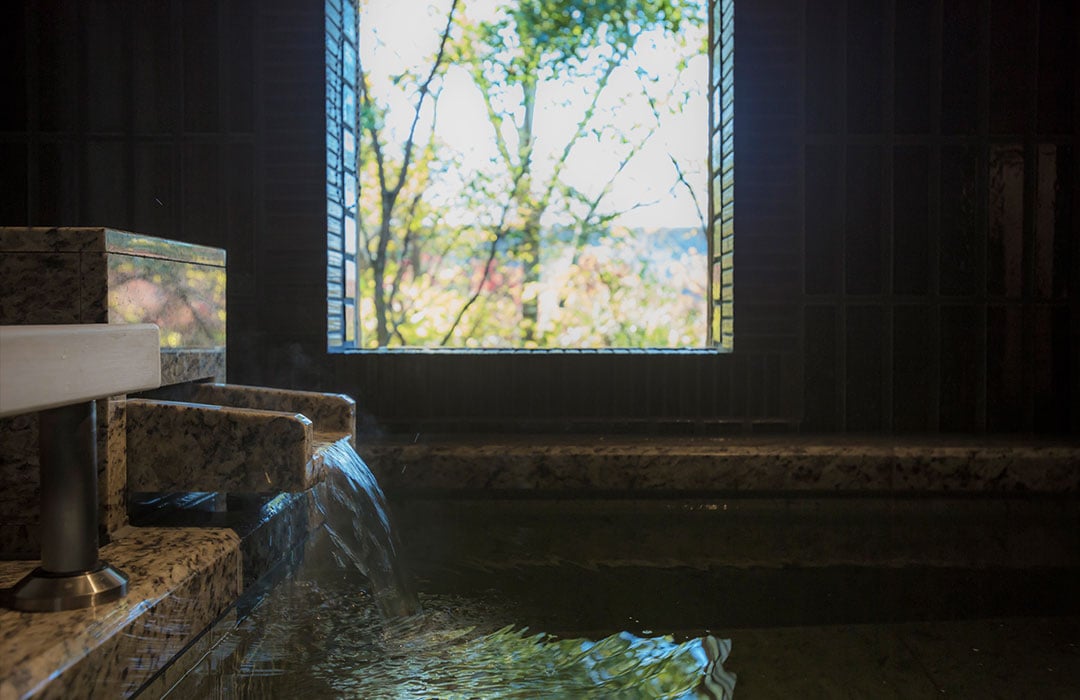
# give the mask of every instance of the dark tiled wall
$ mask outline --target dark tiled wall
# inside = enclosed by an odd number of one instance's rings
[[[313,224],[325,226],[325,214],[312,211],[313,204],[325,208],[324,169],[320,166],[325,139],[309,126],[322,124],[322,15],[299,3],[256,0],[31,0],[3,4],[0,31],[14,61],[0,63],[0,91],[15,107],[0,109],[0,221],[10,225],[102,225],[228,249],[230,375],[242,379],[261,349],[282,333],[291,338],[301,329],[323,325],[314,309],[325,303],[325,239],[302,233]],[[311,285],[322,283],[322,291],[310,295]]]
[[[736,0],[736,309],[734,354],[378,354],[326,355],[325,27],[322,3],[186,0],[153,3],[58,0],[4,5],[0,25],[12,55],[0,74],[7,105],[0,112],[1,220],[10,224],[101,224],[229,248],[230,379],[353,393],[369,426],[401,431],[460,426],[479,428],[683,425],[704,430],[714,422],[854,431],[1080,431],[1080,246],[1078,242],[1080,17],[1071,0]]]
[[[804,367],[805,427],[826,429],[928,431],[1076,431],[1078,418],[1078,237],[1077,202],[1080,14],[1073,2],[880,1],[807,3],[805,145]]]
[[[5,46],[15,45],[18,60],[3,74],[5,103],[13,95],[19,109],[2,111],[5,185],[0,216],[7,223],[108,225],[214,245],[230,244],[239,251],[238,274],[251,272],[242,262],[254,248],[255,213],[253,204],[255,111],[254,44],[248,17],[253,3],[236,0],[224,3],[206,2],[78,2],[4,3]]]

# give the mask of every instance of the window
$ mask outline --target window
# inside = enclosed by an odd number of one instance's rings
[[[486,348],[675,348],[731,345],[733,205],[731,4],[699,0],[642,0],[632,3],[591,0],[439,0],[404,4],[390,0],[361,0],[359,20],[343,7],[341,31],[335,31],[328,3],[328,341],[331,349],[391,347]]]

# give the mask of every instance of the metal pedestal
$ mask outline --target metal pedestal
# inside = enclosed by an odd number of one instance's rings
[[[11,590],[12,608],[25,611],[55,611],[75,609],[111,602],[122,598],[127,592],[127,576],[98,559],[98,523],[96,419],[95,402],[91,401],[39,412],[39,444],[41,467],[41,566],[29,574]]]

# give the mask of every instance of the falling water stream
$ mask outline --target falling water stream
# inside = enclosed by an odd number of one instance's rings
[[[625,631],[598,640],[566,638],[530,631],[513,623],[514,607],[489,592],[475,596],[417,595],[397,559],[399,547],[390,524],[384,496],[372,473],[352,448],[342,440],[325,451],[328,474],[325,485],[316,490],[315,505],[325,518],[325,531],[316,533],[308,544],[304,562],[294,576],[275,587],[220,643],[201,674],[197,667],[171,695],[237,698],[292,697],[410,698],[732,698],[735,678],[722,667],[731,645],[710,635],[678,641],[670,636],[638,636]]]
[[[376,603],[383,617],[389,620],[404,618],[420,613],[420,605],[409,578],[398,560],[398,544],[390,522],[385,497],[374,475],[352,447],[346,441],[337,441],[323,451],[327,472],[325,483],[315,490],[315,506],[325,519],[325,529],[335,547],[334,553],[345,558],[369,579]]]

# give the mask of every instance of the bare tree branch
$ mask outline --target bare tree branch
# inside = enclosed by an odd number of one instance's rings
[[[392,307],[403,278],[405,267],[404,261],[408,258],[410,245],[414,237],[416,225],[415,214],[423,193],[419,192],[412,198],[407,218],[406,231],[402,243],[402,248],[397,268],[387,298],[387,306]]]
[[[691,184],[687,179],[678,161],[672,154],[667,153],[676,171],[678,181],[683,184],[688,191],[694,204],[696,213],[703,230],[707,230],[706,221],[705,216],[699,204],[695,190]]]
[[[445,27],[442,33],[438,52],[426,79],[420,87],[407,140],[404,145],[403,158],[396,182],[392,187],[388,186],[386,163],[375,120],[367,121],[367,130],[371,138],[377,166],[381,200],[379,230],[375,253],[371,262],[374,286],[374,299],[377,341],[380,346],[387,344],[389,337],[386,293],[384,289],[388,248],[393,231],[391,226],[394,209],[409,172],[415,143],[415,134],[425,99],[444,60],[445,52],[459,0],[452,0]],[[362,65],[358,65],[361,95],[364,109],[373,112],[374,106],[366,75]]]
[[[481,294],[484,285],[491,273],[491,269],[497,250],[498,244],[506,234],[506,219],[513,203],[512,199],[508,198],[504,204],[500,217],[499,223],[495,230],[495,234],[490,244],[487,257],[483,269],[483,274],[474,292],[459,311],[449,329],[439,345],[446,346],[468,309],[474,304]],[[513,184],[515,191],[523,175],[523,171],[519,170]]]
[[[612,73],[625,58],[627,53],[623,52],[611,58],[598,82],[589,104],[581,120],[577,124],[575,132],[566,144],[554,166],[550,177],[545,187],[544,192],[539,201],[539,211],[544,211],[549,203],[551,195],[560,178],[563,169],[575,145],[586,133],[588,124],[592,119],[601,96],[608,84]]]
[[[392,306],[400,286],[405,268],[403,261],[408,258],[411,242],[413,241],[416,227],[416,212],[425,192],[424,187],[430,180],[430,169],[424,171],[425,178],[417,186],[418,190],[410,202],[408,213],[405,218],[405,233],[402,243],[402,249],[399,259],[398,268],[393,279],[387,301],[387,306]],[[438,110],[440,91],[434,93],[433,100],[432,130],[424,149],[425,158],[423,162],[429,162],[434,158],[435,150],[435,126],[438,121]]]
[[[466,35],[461,47],[462,58],[469,68],[470,77],[478,89],[482,98],[489,121],[493,128],[495,145],[500,156],[508,172],[514,172],[517,166],[512,160],[509,149],[502,131],[503,123],[503,117],[495,108],[492,98],[492,84],[484,74],[482,64],[477,55],[474,46],[479,40],[475,35],[475,28],[467,27],[465,31],[472,32]]]
[[[414,146],[415,133],[419,120],[424,100],[428,93],[432,82],[442,64],[445,52],[459,0],[452,0],[451,7],[447,18],[447,22],[441,36],[439,49],[428,76],[420,87],[419,94],[408,136],[405,145],[402,165],[397,182],[392,191],[395,198],[404,185]]]
[[[678,182],[682,184],[687,190],[694,204],[699,221],[703,230],[707,230],[706,218],[702,210],[695,190],[686,177],[681,165],[675,157],[669,151],[668,156],[675,169]],[[656,101],[643,84],[643,92],[651,109],[657,128],[661,123],[661,119]],[[641,78],[639,74],[639,82]]]
[[[375,155],[378,176],[381,192],[386,192],[386,176],[383,152],[378,129],[373,120],[367,120],[367,130],[371,139],[373,151]],[[365,70],[358,58],[359,91],[363,109],[369,113],[374,113],[374,104],[370,94],[370,88]]]

